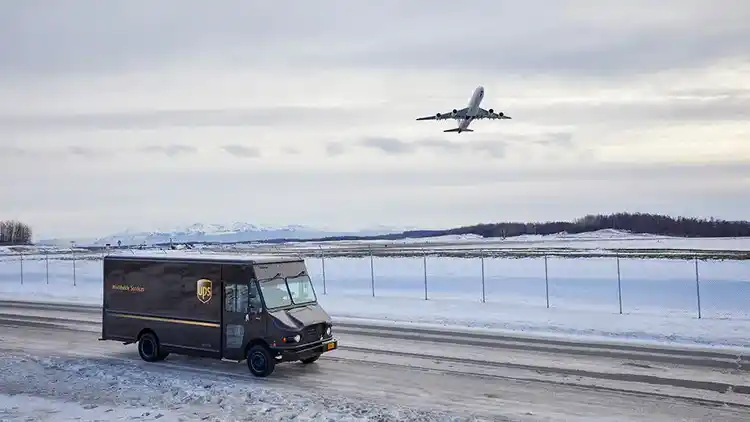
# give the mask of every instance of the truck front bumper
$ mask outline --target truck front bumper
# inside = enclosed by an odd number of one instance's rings
[[[332,337],[332,338],[305,344],[297,345],[282,346],[272,347],[271,350],[281,357],[280,361],[284,362],[291,361],[296,361],[308,358],[338,349],[338,340]]]

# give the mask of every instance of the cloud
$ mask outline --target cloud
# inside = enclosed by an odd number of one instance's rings
[[[423,147],[427,149],[435,149],[447,153],[458,153],[463,152],[466,146],[460,143],[443,139],[426,139],[418,142],[419,146]]]
[[[385,137],[368,137],[357,142],[362,146],[379,150],[388,154],[404,154],[414,152],[416,145],[393,138]]]
[[[258,148],[242,146],[243,145],[226,145],[220,148],[232,156],[243,158],[255,158],[260,157],[261,153]]]
[[[143,1],[58,4],[29,0],[7,4],[0,16],[0,163],[3,173],[2,197],[9,213],[30,218],[37,227],[72,231],[149,225],[160,220],[193,222],[245,219],[271,223],[452,225],[497,219],[559,219],[591,212],[628,209],[741,216],[750,195],[747,173],[750,160],[750,57],[748,53],[750,10],[745,0],[723,0],[720,6],[697,0],[630,1],[615,5],[592,1],[486,0],[464,9],[447,0],[390,3],[294,0],[285,11],[270,3],[227,0],[210,5],[194,0]],[[514,120],[472,123],[473,134],[442,133],[456,122],[415,122],[416,117],[462,107],[476,85],[486,86],[483,108],[506,112]],[[236,198],[236,179],[244,177],[268,180],[256,195],[267,196],[283,191],[307,206],[283,207],[250,199],[236,207],[190,207],[188,193]],[[56,183],[58,173],[80,182]],[[267,155],[278,160],[250,159]],[[124,210],[123,199],[135,204]]]
[[[282,147],[281,150],[284,153],[290,155],[298,155],[301,153],[300,152],[297,148],[289,147]]]
[[[26,149],[14,146],[4,146],[0,145],[0,157],[22,157],[31,155],[30,151]]]
[[[197,151],[194,147],[186,145],[172,144],[167,145],[153,145],[147,146],[142,148],[141,151],[149,153],[161,153],[171,157],[174,157],[182,155],[195,153]]]
[[[580,124],[603,125],[620,124],[631,125],[634,121],[650,125],[677,122],[726,122],[745,121],[750,119],[750,91],[741,88],[734,90],[725,90],[721,92],[687,91],[646,95],[633,98],[626,98],[611,96],[607,99],[606,94],[574,98],[538,98],[533,101],[521,101],[513,105],[506,106],[507,113],[513,115],[516,120],[527,122],[536,122],[540,124]]]
[[[503,74],[553,73],[597,77],[647,73],[679,67],[696,67],[710,64],[723,57],[746,57],[747,48],[742,39],[750,36],[750,30],[745,23],[750,17],[746,4],[739,1],[726,2],[719,8],[695,1],[662,1],[659,6],[638,1],[616,6],[617,13],[613,14],[610,6],[602,3],[559,2],[554,5],[537,1],[512,4],[498,1],[462,12],[461,18],[472,23],[467,26],[451,24],[453,17],[446,4],[438,3],[424,9],[410,31],[402,27],[399,18],[389,21],[391,37],[384,37],[361,48],[329,53],[324,60],[371,68],[479,70]],[[440,38],[440,48],[452,54],[435,54],[435,36]],[[433,28],[440,28],[439,35],[433,32]]]
[[[342,143],[338,142],[331,142],[326,145],[325,151],[327,155],[332,157],[337,156],[344,154],[346,150]]]
[[[217,169],[187,169],[178,172],[166,170],[130,173],[124,167],[115,167],[94,177],[86,172],[70,172],[63,179],[37,173],[16,174],[4,179],[5,213],[22,216],[40,233],[67,231],[73,235],[116,231],[131,225],[147,229],[155,224],[179,225],[194,222],[235,221],[236,210],[221,206],[229,201],[242,209],[253,209],[253,216],[242,218],[255,223],[280,224],[296,223],[340,227],[347,224],[356,227],[375,223],[443,227],[487,221],[567,219],[593,212],[608,212],[625,210],[720,216],[726,218],[742,218],[750,197],[749,163],[738,162],[733,164],[699,165],[580,165],[563,168],[539,168],[533,170],[516,166],[435,167],[424,169],[395,169],[388,171],[322,169],[303,172],[280,169],[232,171]],[[260,197],[272,197],[280,191],[306,205],[302,213],[295,207],[280,207],[278,201],[256,201]],[[237,180],[265,180],[251,196],[237,196]],[[196,196],[211,196],[214,200],[197,209],[189,201]],[[372,203],[378,204],[377,213],[372,211]],[[554,204],[554,212],[549,212],[549,204]],[[83,207],[79,198],[87,198]],[[711,199],[695,201],[695,197]],[[132,215],[143,217],[133,221]],[[149,204],[144,213],[143,203]]]
[[[429,139],[416,142],[416,145],[420,148],[432,149],[447,154],[455,154],[460,153],[473,152],[493,158],[504,158],[507,150],[507,143],[503,141],[470,141],[462,142],[446,140]]]
[[[553,133],[542,136],[536,139],[531,140],[531,142],[548,147],[556,147],[569,148],[573,146],[573,142],[572,133],[568,132],[564,132],[562,133]]]
[[[608,73],[622,74],[701,65],[725,56],[744,56],[747,52],[745,40],[750,38],[750,12],[743,0],[724,0],[720,7],[696,0],[633,1],[616,6],[595,2],[483,1],[456,14],[454,1],[414,1],[407,5],[355,4],[331,0],[312,4],[301,1],[292,2],[291,12],[266,4],[229,0],[209,6],[195,1],[163,1],[157,4],[135,1],[90,7],[87,2],[50,6],[34,0],[9,4],[0,18],[0,72],[73,72],[143,67],[162,62],[197,58],[232,62],[251,62],[263,66],[277,65],[330,67],[337,64],[366,67],[476,69],[505,73],[548,72],[572,72],[598,76]],[[388,21],[388,32],[382,32],[382,21]],[[458,26],[456,18],[468,24]]]
[[[67,149],[70,154],[77,156],[86,157],[96,157],[105,155],[105,151],[101,149],[79,146],[71,146]]]
[[[479,142],[471,146],[472,149],[479,152],[484,153],[494,158],[504,158],[506,153],[507,147],[506,143],[502,142],[488,142]]]
[[[552,133],[550,134],[528,135],[497,135],[495,139],[473,139],[466,137],[460,141],[456,140],[430,138],[417,140],[408,142],[394,138],[382,137],[370,137],[359,140],[354,144],[367,148],[375,149],[390,155],[416,154],[421,151],[427,151],[445,155],[472,153],[494,159],[500,159],[505,158],[509,147],[515,144],[522,147],[532,143],[547,148],[555,148],[570,149],[574,147],[571,133]]]
[[[95,113],[11,115],[0,115],[0,129],[7,131],[51,131],[76,129],[97,130],[143,130],[179,127],[193,128],[210,127],[245,127],[268,126],[280,124],[312,124],[323,118],[348,119],[363,118],[368,111],[346,108],[278,106],[273,107],[246,109],[241,108],[231,109],[158,110],[138,111],[119,111]]]

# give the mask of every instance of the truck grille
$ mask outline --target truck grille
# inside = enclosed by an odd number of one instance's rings
[[[303,338],[309,341],[318,340],[322,336],[325,331],[324,324],[316,324],[306,328],[303,333]]]

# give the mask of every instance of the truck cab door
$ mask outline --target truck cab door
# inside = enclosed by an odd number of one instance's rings
[[[246,338],[248,342],[257,339],[263,339],[267,333],[266,325],[267,319],[267,315],[263,310],[263,302],[262,302],[257,281],[253,279],[249,281],[248,300],[248,306],[245,318]]]
[[[265,336],[265,320],[257,284],[251,277],[251,273],[247,267],[225,266],[222,270],[222,274],[224,290],[223,329],[222,339],[223,357],[227,359],[239,361],[245,359],[245,347],[248,342],[256,338]]]
[[[224,358],[238,361],[244,359],[243,345],[246,344],[245,321],[247,311],[248,285],[226,281],[223,283],[224,289],[224,297],[223,322],[222,326],[223,330],[222,338],[223,354]]]

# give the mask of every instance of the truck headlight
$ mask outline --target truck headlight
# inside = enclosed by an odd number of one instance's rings
[[[325,334],[326,332],[326,336],[330,336],[332,331],[331,326],[328,326],[326,329]]]
[[[298,334],[295,335],[290,337],[282,337],[282,342],[285,343],[299,343],[301,339],[301,336]]]

